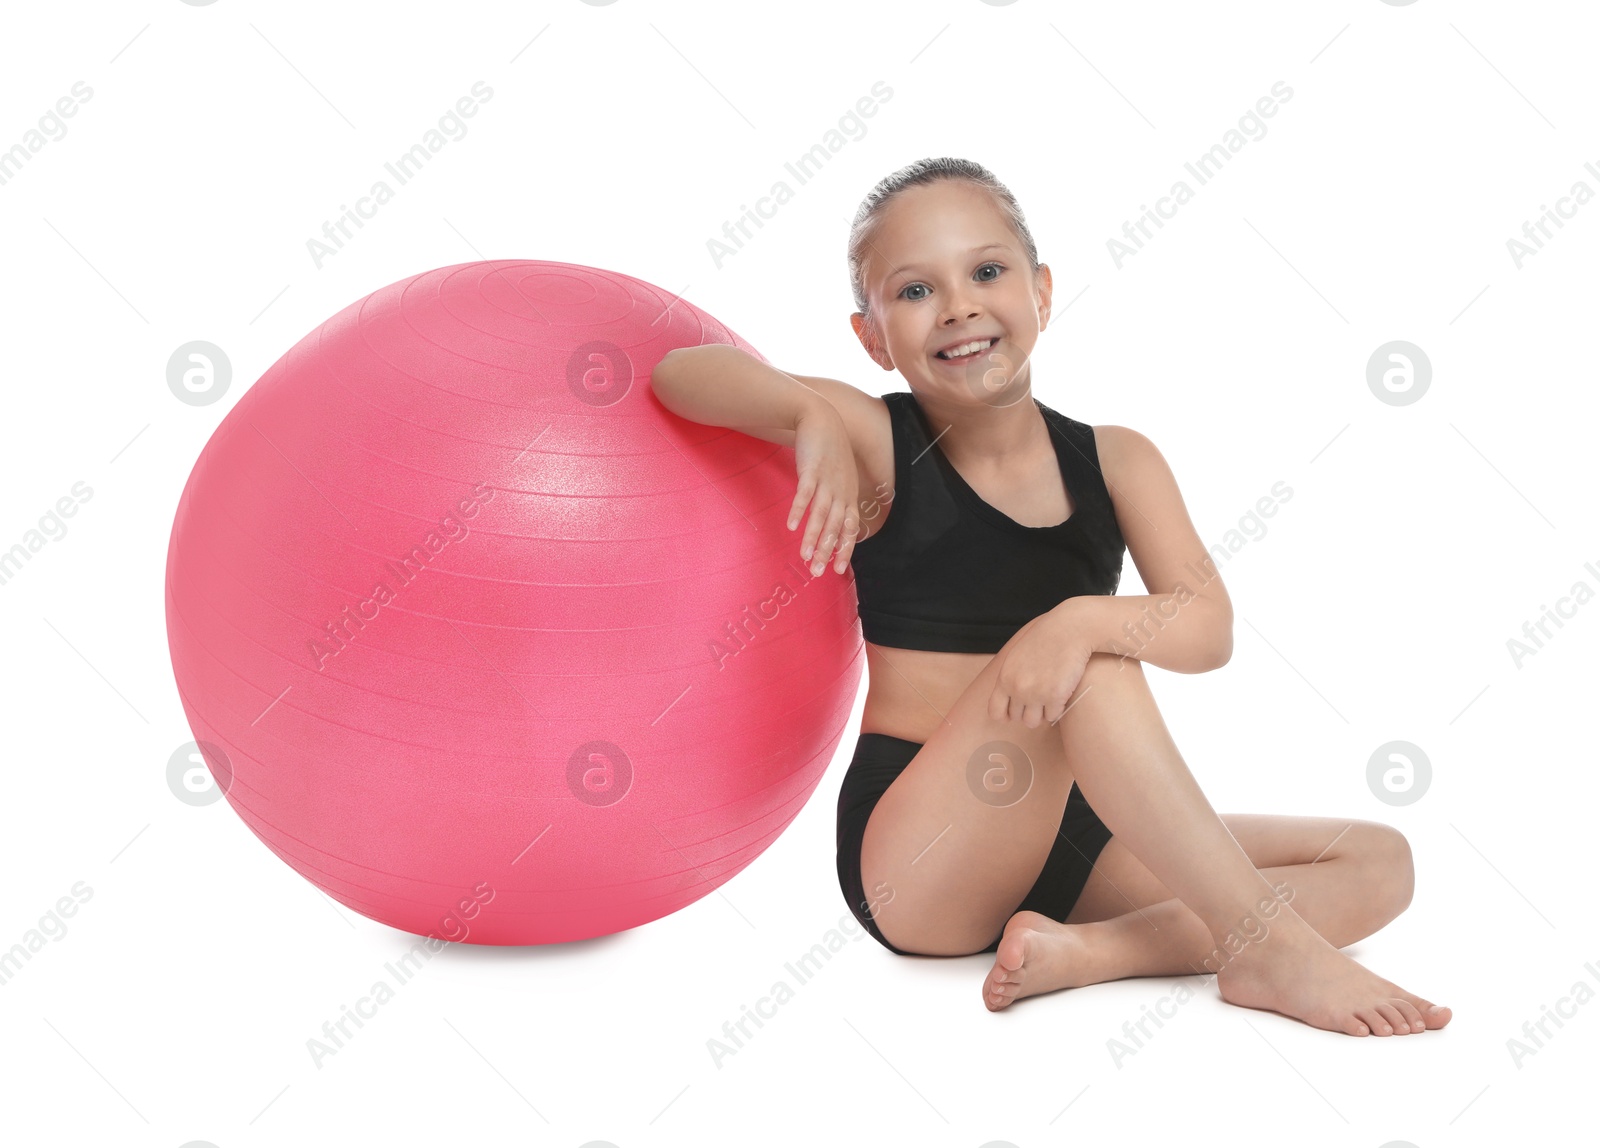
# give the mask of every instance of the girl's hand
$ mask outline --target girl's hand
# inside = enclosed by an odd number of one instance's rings
[[[989,716],[994,720],[1020,720],[1029,728],[1037,728],[1043,720],[1054,724],[1065,713],[1068,702],[1079,683],[1093,649],[1080,630],[1059,608],[1029,621],[1019,632],[1019,638],[1006,655],[989,702]]]
[[[810,513],[802,539],[801,558],[811,563],[811,574],[821,575],[831,554],[835,557],[835,572],[844,573],[860,529],[858,498],[858,472],[854,452],[841,415],[824,399],[802,416],[796,426],[794,446],[799,487],[786,524],[793,531],[809,504]]]

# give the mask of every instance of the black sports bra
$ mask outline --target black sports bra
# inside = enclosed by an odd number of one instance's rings
[[[1114,595],[1119,582],[1125,545],[1100,467],[1092,427],[1063,415],[1034,399],[1049,427],[1063,477],[1075,508],[1065,522],[1040,528],[1022,525],[987,503],[965,481],[933,440],[930,424],[912,392],[893,392],[883,395],[892,423],[895,483],[879,510],[888,512],[880,531],[869,512],[863,514],[866,536],[856,543],[852,557],[863,637],[874,644],[916,650],[995,653],[1029,621],[1073,595]]]

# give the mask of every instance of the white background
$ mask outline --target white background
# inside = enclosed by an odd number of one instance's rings
[[[1594,642],[1600,607],[1586,605],[1518,668],[1506,642],[1580,582],[1600,587],[1591,477],[1599,205],[1584,206],[1519,270],[1506,243],[1579,180],[1600,191],[1598,26],[1587,4],[1379,3],[1085,6],[1014,4],[339,3],[141,2],[8,5],[0,27],[0,148],[12,147],[80,80],[93,96],[0,190],[5,419],[0,427],[0,549],[16,544],[77,481],[94,496],[0,591],[6,774],[0,950],[22,942],[77,881],[93,895],[0,989],[0,1137],[18,1144],[215,1145],[494,1142],[562,1145],[1140,1143],[1217,1138],[1337,1145],[1501,1144],[1584,1111],[1600,1036],[1600,1004],[1585,1003],[1520,1067],[1506,1043],[1581,982],[1600,990],[1600,931],[1593,920]],[[1233,661],[1207,676],[1149,672],[1173,735],[1217,808],[1386,820],[1411,839],[1419,878],[1412,908],[1348,952],[1386,977],[1455,1009],[1449,1029],[1406,1039],[1351,1039],[1223,1004],[1208,984],[1136,1055],[1116,1064],[1106,1043],[1175,982],[1134,979],[984,1010],[978,992],[989,958],[908,961],[858,936],[720,1067],[706,1045],[847,914],[834,874],[834,802],[857,723],[812,800],[776,845],[713,896],[631,933],[543,950],[448,947],[319,1069],[305,1042],[367,990],[412,939],[333,904],[263,848],[226,804],[185,806],[166,787],[167,758],[189,738],[166,655],[162,577],[173,510],[194,458],[233,401],[302,335],[360,296],[424,269],[485,258],[546,258],[620,270],[686,295],[788,369],[898,390],[853,341],[844,254],[849,216],[877,179],[927,154],[971,157],[1017,193],[1057,285],[1057,316],[1034,355],[1035,394],[1076,419],[1137,427],[1166,453],[1203,539],[1217,543],[1280,480],[1294,496],[1222,570],[1238,613]],[[305,245],[481,79],[495,92],[468,128],[319,270]],[[1294,97],[1120,270],[1106,245],[1281,80]],[[236,375],[215,405],[182,405],[164,378],[172,350],[195,338],[223,347]],[[1434,376],[1420,402],[1390,406],[1366,386],[1367,358],[1395,338],[1424,349]],[[1434,778],[1420,801],[1392,808],[1367,788],[1368,756],[1398,738],[1426,752]],[[784,171],[881,80],[893,96],[804,187]],[[720,269],[706,241],[781,178],[795,195]]]

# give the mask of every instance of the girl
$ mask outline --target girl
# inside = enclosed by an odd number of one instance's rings
[[[996,954],[981,993],[995,1011],[1024,996],[1124,977],[1214,972],[1223,999],[1352,1035],[1415,1033],[1447,1024],[1451,1012],[1380,978],[1338,951],[1389,922],[1409,904],[1414,876],[1407,840],[1390,826],[1346,819],[1214,813],[1164,726],[1141,663],[1192,674],[1226,665],[1232,650],[1232,607],[1162,455],[1145,436],[1122,426],[1085,426],[1032,398],[1029,355],[1050,317],[1053,284],[1012,193],[980,164],[945,157],[913,163],[875,186],[855,216],[848,251],[857,338],[879,368],[898,371],[911,390],[874,397],[838,380],[785,374],[725,344],[670,351],[653,374],[653,390],[674,413],[794,447],[799,483],[787,526],[806,522],[799,550],[815,575],[853,565],[870,677],[861,730],[838,800],[838,876],[851,910],[876,939],[898,955]],[[1151,595],[1115,596],[1125,546]]]

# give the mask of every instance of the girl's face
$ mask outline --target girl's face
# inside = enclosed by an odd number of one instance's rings
[[[1051,281],[1047,265],[1033,276],[1024,247],[991,193],[962,180],[942,180],[906,189],[890,201],[865,252],[865,280],[871,323],[859,312],[851,314],[852,325],[867,351],[882,368],[898,370],[914,391],[946,397],[960,403],[976,401],[995,406],[1007,406],[1029,395],[1028,358],[1049,317]],[[955,359],[940,353],[952,348],[969,352]],[[978,350],[960,345],[994,340]]]

